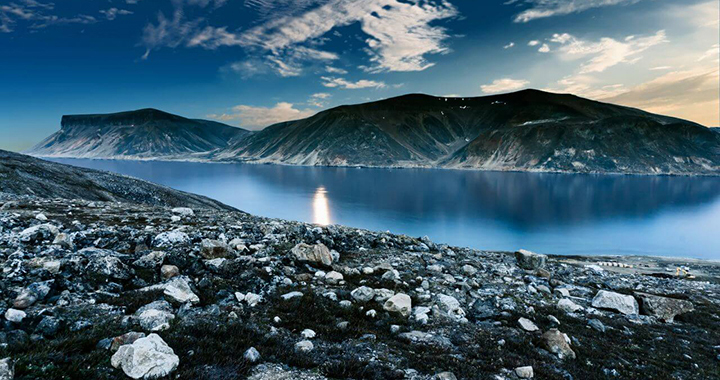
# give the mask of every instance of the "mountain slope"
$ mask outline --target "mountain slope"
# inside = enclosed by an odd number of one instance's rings
[[[652,114],[636,109],[592,101],[571,95],[553,94],[531,89],[510,94],[471,98],[446,98],[415,94],[364,104],[332,108],[307,119],[278,124],[238,140],[210,155],[211,159],[310,165],[387,166],[417,166],[495,170],[527,170],[531,171],[672,174],[717,174],[720,170],[720,135],[703,126],[683,120]]]
[[[110,114],[86,115],[67,115],[62,117],[61,129],[25,153],[38,156],[55,157],[119,158],[141,158],[186,157],[224,147],[231,141],[248,133],[248,131],[212,121],[188,119],[153,109],[140,110]]]
[[[20,154],[0,150],[0,194],[21,195],[30,195],[44,198],[82,199],[96,201],[129,202],[156,206],[202,208],[221,210],[236,210],[209,198],[179,191],[134,178],[102,171],[81,168],[46,161]]]

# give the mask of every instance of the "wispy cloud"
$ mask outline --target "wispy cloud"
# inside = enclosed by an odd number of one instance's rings
[[[542,18],[564,15],[581,12],[594,8],[618,5],[627,5],[639,2],[641,0],[525,0],[524,3],[528,4],[529,8],[521,12],[515,16],[514,21],[519,23],[523,23]],[[516,0],[510,3],[517,3]]]
[[[331,98],[331,94],[322,92],[320,93],[316,93],[311,95],[309,101],[308,99],[308,103],[316,107],[321,108],[325,107],[327,105],[327,101]]]
[[[551,41],[561,45],[558,50],[562,57],[571,60],[591,57],[581,65],[579,73],[583,74],[595,72],[602,72],[611,67],[621,63],[634,63],[641,58],[640,53],[654,46],[668,41],[664,30],[660,30],[655,35],[638,38],[631,36],[626,37],[622,42],[609,37],[603,38],[596,42],[583,40],[577,38],[567,33],[553,35]]]
[[[519,90],[526,87],[529,83],[529,81],[509,78],[503,78],[501,79],[496,79],[490,84],[481,85],[480,87],[483,93],[491,94],[514,91]]]
[[[330,88],[353,89],[376,88],[385,88],[386,86],[385,82],[370,80],[359,80],[354,82],[345,80],[347,79],[336,77],[320,77],[323,81],[323,86]]]
[[[128,10],[115,8],[116,7],[113,7],[106,10],[100,10],[99,13],[103,14],[106,18],[106,19],[111,21],[116,19],[118,15],[128,15],[133,14],[133,12]]]
[[[92,16],[81,14],[67,17],[54,14],[55,7],[54,3],[46,3],[35,0],[21,0],[18,2],[10,2],[6,4],[0,5],[0,32],[7,33],[13,32],[18,22],[26,23],[30,29],[41,29],[52,25],[75,24],[89,24],[97,22],[96,18]]]
[[[513,42],[508,43],[507,45],[503,46],[503,49],[509,49],[515,46],[515,43]]]
[[[309,109],[296,109],[293,103],[281,102],[272,107],[260,107],[245,105],[240,105],[233,107],[231,113],[221,114],[211,114],[206,116],[209,118],[227,122],[229,121],[238,120],[241,127],[253,130],[259,130],[274,124],[286,121],[302,119],[314,115],[317,111]]]

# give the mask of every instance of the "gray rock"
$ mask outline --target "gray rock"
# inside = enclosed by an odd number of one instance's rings
[[[146,334],[142,332],[129,332],[122,335],[115,337],[111,339],[109,349],[113,352],[117,351],[121,346],[131,344],[137,340],[146,336]]]
[[[190,238],[187,234],[179,230],[175,230],[161,233],[157,235],[154,239],[154,245],[157,247],[170,247],[174,245],[186,244],[190,242]]]
[[[362,286],[355,289],[351,292],[351,297],[357,302],[362,303],[366,303],[370,301],[375,297],[375,290],[366,286]]]
[[[7,320],[14,323],[21,323],[23,320],[27,315],[24,311],[19,310],[11,308],[6,311],[4,315],[6,320]]]
[[[331,271],[327,273],[325,277],[325,281],[330,284],[337,284],[341,281],[343,281],[344,277],[342,274],[336,271]]]
[[[540,330],[536,324],[532,321],[526,318],[522,317],[517,321],[521,328],[522,328],[526,331],[531,332],[535,332]]]
[[[314,346],[312,342],[308,340],[303,340],[301,341],[296,343],[295,346],[295,350],[301,352],[309,352],[313,350]]]
[[[248,380],[329,380],[325,377],[312,371],[292,369],[279,364],[260,364],[254,368],[252,373]]]
[[[254,363],[260,360],[261,356],[257,349],[254,348],[256,347],[250,347],[249,349],[245,351],[244,356],[243,354],[244,359],[251,363]]]
[[[456,319],[461,319],[465,317],[465,311],[461,307],[460,302],[454,297],[442,294],[437,294],[437,303],[440,309],[444,312],[450,317]]]
[[[665,297],[644,293],[637,292],[636,294],[639,298],[641,302],[641,308],[643,312],[648,315],[654,316],[668,323],[672,323],[677,315],[693,311],[695,306],[689,301]]]
[[[169,346],[156,334],[151,334],[146,337],[138,339],[131,344],[121,346],[111,359],[111,365],[116,368],[121,368],[126,375],[134,379],[152,379],[166,376],[173,372],[179,365],[179,358]]]
[[[160,265],[161,265],[167,253],[160,251],[152,251],[136,260],[132,263],[137,267],[146,268],[150,269],[155,268]]]
[[[554,328],[544,333],[542,337],[545,344],[549,351],[557,355],[561,359],[569,358],[570,359],[575,359],[576,355],[574,351],[570,347],[569,343],[570,339],[566,335],[562,333],[557,329]]]
[[[200,300],[198,296],[194,293],[190,287],[188,278],[183,277],[174,277],[165,284],[164,295],[179,303],[184,303],[188,302],[193,303],[198,303]]]
[[[522,379],[529,379],[534,377],[534,373],[533,368],[532,366],[525,366],[521,367],[517,367],[514,371],[517,376]]]
[[[447,371],[439,373],[438,373],[434,375],[432,379],[435,380],[457,380],[457,378],[454,373]]]
[[[535,270],[544,267],[546,263],[547,257],[546,255],[539,254],[522,249],[515,252],[515,257],[517,261],[518,266],[523,269],[530,270]]]
[[[85,269],[88,274],[102,280],[113,279],[126,280],[130,278],[133,274],[129,267],[120,260],[117,253],[109,250],[94,248],[86,248],[78,252],[87,256],[89,261]]]
[[[161,307],[153,307],[152,304],[140,309],[136,313],[138,322],[144,330],[154,332],[166,330],[170,328],[170,322],[175,319],[175,315],[167,310],[167,308]],[[159,302],[165,302],[164,300]]]
[[[230,251],[230,247],[225,243],[219,240],[207,239],[203,239],[201,243],[201,254],[204,258],[209,259],[225,258],[229,256]]]
[[[163,265],[160,270],[161,276],[164,279],[169,279],[178,275],[179,275],[179,270],[177,266],[173,265]]]
[[[171,210],[172,213],[182,216],[192,216],[194,215],[194,211],[192,209],[185,207],[176,207]]]
[[[592,328],[599,332],[600,332],[604,333],[606,330],[606,326],[600,321],[596,319],[592,319],[588,321],[588,325]]]
[[[323,244],[319,244],[311,245],[303,243],[299,243],[292,248],[291,252],[296,260],[321,264],[327,266],[331,266],[333,262],[333,258],[329,249]]]
[[[296,298],[300,298],[304,296],[305,295],[301,292],[297,291],[293,291],[282,295],[281,298],[286,301],[289,300]]]
[[[36,331],[46,337],[52,337],[57,333],[60,328],[60,321],[57,317],[45,316],[36,327]]]
[[[633,296],[602,290],[600,290],[595,296],[592,301],[592,306],[596,308],[613,310],[626,315],[635,315],[639,314],[639,308],[637,300]]]
[[[407,318],[410,314],[412,309],[412,305],[411,298],[407,295],[402,293],[398,293],[386,301],[383,306],[384,310],[388,311],[392,313],[398,313]]]
[[[29,243],[37,241],[42,241],[47,240],[52,241],[59,232],[58,228],[54,225],[45,223],[46,224],[42,224],[30,227],[20,232],[19,237],[20,241],[25,243]]]
[[[444,337],[437,335],[421,331],[415,330],[409,332],[398,334],[399,338],[413,344],[417,344],[434,346],[439,347],[451,347],[452,345],[451,341]]]
[[[73,237],[70,235],[63,233],[58,233],[55,237],[52,243],[53,245],[57,245],[63,248],[68,249],[72,249],[76,246],[74,246]]]
[[[573,313],[585,309],[581,306],[566,298],[562,298],[564,299],[559,300],[557,304],[558,308],[563,311],[567,313]]]
[[[14,364],[11,358],[8,357],[0,360],[0,380],[12,380],[14,377]]]

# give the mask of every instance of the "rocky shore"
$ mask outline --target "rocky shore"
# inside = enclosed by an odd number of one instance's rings
[[[221,379],[609,379],[720,379],[720,264],[682,259],[555,257],[526,252],[488,252],[436,244],[427,239],[335,226],[321,226],[258,217],[237,211],[81,200],[47,199],[14,195],[0,196],[0,316],[0,379],[120,379],[124,378]]]

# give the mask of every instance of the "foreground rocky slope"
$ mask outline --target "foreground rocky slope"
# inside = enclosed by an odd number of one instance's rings
[[[111,114],[83,115],[66,115],[62,117],[60,130],[26,152],[35,156],[53,157],[116,158],[125,159],[190,158],[194,155],[225,147],[232,141],[247,135],[249,131],[217,122],[197,119],[190,119],[153,109],[138,110]]]
[[[235,209],[209,198],[179,191],[145,181],[117,174],[54,163],[15,153],[0,150],[0,194],[31,195],[43,198],[58,198],[71,199],[80,198],[92,201],[109,201],[128,202],[164,206],[185,206],[232,210]]]
[[[370,103],[333,108],[306,119],[278,124],[243,138],[211,154],[212,159],[308,165],[404,167],[430,167],[502,170],[597,173],[682,174],[720,174],[720,136],[707,128],[688,121],[652,114],[636,109],[592,101],[571,95],[550,93],[534,90],[525,90],[516,93],[472,98],[450,98],[413,94]]]
[[[162,208],[145,205],[0,196],[0,312],[3,321],[0,350],[0,379],[72,378],[101,379],[162,377],[188,379],[490,379],[603,379],[607,378],[712,379],[720,377],[720,291],[717,264],[682,260],[547,257],[522,251],[514,254],[450,247],[422,239],[335,226],[326,227],[261,218],[238,212]]]

